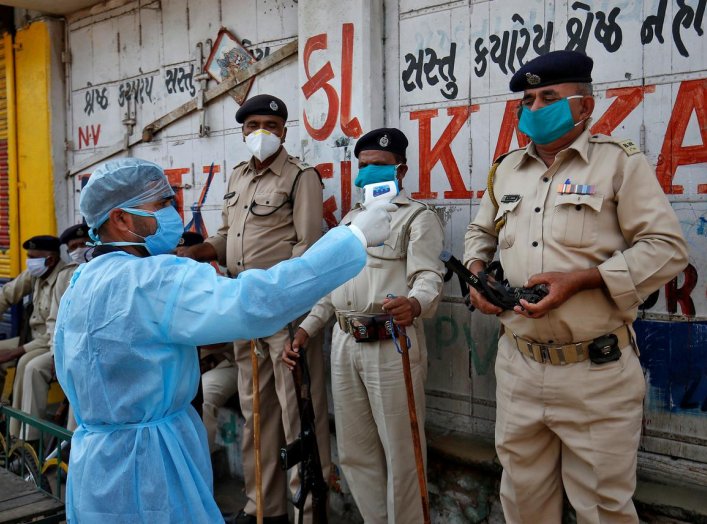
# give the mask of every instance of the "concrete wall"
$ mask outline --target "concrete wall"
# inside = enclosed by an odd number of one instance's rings
[[[382,124],[401,126],[411,141],[406,186],[416,198],[437,204],[445,226],[445,247],[461,255],[464,230],[477,209],[492,158],[527,142],[517,131],[515,112],[518,96],[508,93],[508,79],[519,66],[543,52],[564,48],[584,50],[595,59],[597,108],[591,129],[636,140],[657,169],[657,175],[681,221],[691,249],[689,269],[660,291],[655,303],[647,305],[639,330],[649,385],[643,446],[648,451],[707,463],[706,425],[707,393],[707,183],[706,42],[702,1],[688,0],[681,6],[660,0],[456,0],[356,0],[349,2],[266,0],[230,2],[219,0],[173,0],[131,2],[122,0],[68,17],[67,34],[72,61],[67,83],[68,169],[126,142],[138,140],[145,125],[198,95],[203,86],[198,79],[221,26],[245,42],[256,58],[263,58],[298,37],[299,56],[258,76],[249,93],[271,92],[284,99],[290,110],[287,150],[320,168],[325,184],[325,227],[335,224],[358,197],[351,183],[357,167],[350,162],[356,137]],[[498,327],[494,319],[470,313],[462,306],[458,288],[448,283],[436,318],[427,323],[430,369],[427,387],[429,422],[466,433],[492,437],[495,403],[493,368]],[[233,166],[248,157],[234,116],[238,104],[228,95],[160,132],[153,142],[132,147],[129,154],[162,163],[178,191],[185,222],[207,235],[217,229],[226,179]],[[68,202],[78,220],[78,191],[91,170],[86,168],[73,177],[73,198]],[[213,161],[217,175],[207,184],[208,169]],[[199,136],[203,124],[209,127],[209,136]]]

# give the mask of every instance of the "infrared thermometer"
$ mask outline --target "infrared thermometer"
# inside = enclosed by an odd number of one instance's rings
[[[364,187],[364,201],[363,203],[364,207],[368,207],[375,202],[390,202],[398,193],[397,181],[387,181],[385,182],[381,182],[369,184]]]

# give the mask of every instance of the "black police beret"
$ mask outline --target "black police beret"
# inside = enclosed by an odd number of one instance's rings
[[[380,128],[371,131],[360,137],[357,142],[354,149],[354,155],[358,158],[360,152],[367,150],[375,150],[388,151],[406,158],[406,149],[408,145],[408,141],[403,132],[396,128]]]
[[[565,83],[592,83],[592,76],[593,60],[584,54],[574,51],[559,50],[550,52],[532,60],[520,68],[511,79],[509,85],[511,91],[518,92],[529,89]]]
[[[288,116],[287,108],[284,102],[278,98],[267,94],[257,95],[245,101],[241,106],[236,113],[236,119],[238,123],[244,123],[246,118],[251,115],[272,115],[280,117],[286,121]]]
[[[27,250],[53,251],[58,253],[60,250],[60,241],[58,237],[47,235],[41,235],[32,237],[24,242],[22,247]]]
[[[70,241],[76,239],[88,238],[88,226],[84,224],[78,224],[68,228],[62,232],[59,238],[60,244],[66,244]]]
[[[188,231],[183,233],[181,238],[179,239],[178,246],[187,247],[203,243],[204,237],[200,234],[196,232]]]

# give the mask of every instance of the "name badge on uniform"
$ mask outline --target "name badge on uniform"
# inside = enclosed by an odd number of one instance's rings
[[[591,195],[595,194],[595,185],[579,184],[572,184],[569,178],[563,184],[559,184],[557,190],[558,194],[570,194],[587,195]]]
[[[507,194],[503,196],[501,200],[502,203],[511,203],[516,202],[520,200],[521,196],[517,194]]]
[[[235,190],[234,192],[230,192],[224,195],[223,199],[226,200],[230,199],[231,197],[235,196]]]

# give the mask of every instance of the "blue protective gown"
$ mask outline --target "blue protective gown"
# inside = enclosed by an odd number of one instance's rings
[[[199,368],[195,346],[270,335],[312,307],[317,300],[357,274],[365,265],[366,251],[347,227],[335,227],[301,257],[278,264],[269,270],[248,270],[235,279],[219,277],[210,265],[170,255],[139,258],[121,251],[103,255],[78,268],[60,304],[55,337],[55,359],[58,379],[73,406],[79,427],[73,435],[66,497],[68,522],[111,524],[215,523],[224,521],[213,498],[211,464],[203,425],[190,403],[198,388]]]

